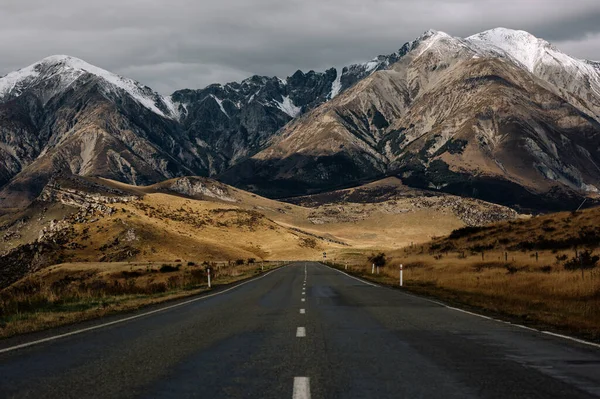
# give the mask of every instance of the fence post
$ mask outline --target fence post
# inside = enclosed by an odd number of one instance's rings
[[[210,268],[208,268],[207,279],[208,277],[208,288],[211,288],[211,281]]]

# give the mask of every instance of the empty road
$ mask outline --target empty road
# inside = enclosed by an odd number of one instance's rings
[[[33,335],[0,341],[0,398],[350,398],[591,398],[600,396],[600,349],[595,347],[469,314],[395,290],[366,283],[317,263],[295,263],[222,293],[126,321],[12,350],[16,345],[118,320],[117,317]]]

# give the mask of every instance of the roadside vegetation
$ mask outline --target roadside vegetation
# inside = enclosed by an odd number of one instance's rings
[[[126,311],[131,311],[144,306],[199,294],[208,290],[208,274],[206,270],[211,269],[211,284],[213,289],[228,284],[248,278],[281,266],[284,262],[257,262],[254,258],[237,260],[232,262],[208,262],[198,263],[190,261],[127,263],[80,263],[56,265],[29,276],[5,289],[0,291],[0,338],[28,332],[36,331]]]
[[[528,220],[513,221],[482,227],[467,227],[455,230],[449,236],[436,239],[426,244],[411,246],[384,254],[385,266],[379,265],[379,273],[372,274],[374,261],[382,258],[381,254],[354,254],[350,256],[338,255],[338,268],[345,268],[347,263],[350,272],[368,279],[393,286],[399,286],[399,265],[404,264],[404,288],[415,293],[436,297],[453,304],[458,304],[531,326],[565,332],[600,342],[600,207],[579,212],[568,212],[535,217]]]

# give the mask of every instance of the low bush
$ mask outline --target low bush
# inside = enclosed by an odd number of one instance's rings
[[[592,251],[588,250],[580,252],[578,256],[571,259],[564,264],[564,268],[567,270],[582,270],[587,270],[592,269],[596,267],[599,260],[600,260],[600,256],[592,255]]]
[[[166,273],[175,272],[179,270],[179,266],[174,266],[167,264],[163,264],[159,270],[162,273]]]

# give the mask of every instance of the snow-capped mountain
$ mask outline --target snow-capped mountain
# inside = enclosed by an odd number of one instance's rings
[[[223,85],[215,84],[200,90],[181,90],[174,93],[171,97],[180,113],[182,125],[191,138],[202,145],[213,149],[218,155],[211,163],[211,173],[219,173],[240,160],[252,155],[265,146],[276,132],[290,121],[306,112],[319,106],[335,97],[362,79],[379,70],[385,69],[398,60],[398,52],[387,56],[380,56],[369,62],[351,65],[338,70],[332,68],[324,72],[310,71],[306,73],[299,70],[287,78],[254,76],[239,82],[234,82]]]
[[[84,61],[74,57],[63,55],[56,55],[45,58],[36,63],[0,78],[0,103],[20,96],[26,91],[33,91],[37,93],[43,105],[52,98],[71,88],[76,88],[77,82],[88,73],[104,81],[103,89],[106,95],[117,97],[121,95],[127,95],[132,97],[144,107],[161,116],[175,119],[178,115],[171,100],[156,93],[149,88],[131,79],[120,76],[89,64]]]
[[[600,75],[595,62],[577,60],[562,53],[549,44],[526,33],[499,28],[464,39],[453,37],[442,32],[430,31],[404,46],[396,63],[365,78],[329,102],[294,120],[279,132],[269,147],[223,174],[224,181],[279,196],[300,194],[312,190],[323,190],[338,185],[349,185],[378,176],[396,174],[406,183],[417,187],[432,188],[509,204],[549,209],[571,206],[579,195],[595,195],[600,187],[600,137],[598,81]]]
[[[468,37],[465,41],[482,56],[487,57],[499,56],[510,59],[537,77],[552,85],[556,94],[563,96],[587,114],[600,121],[600,68],[597,62],[576,59],[562,52],[543,39],[539,39],[525,31],[510,30],[503,28],[496,28]]]
[[[181,132],[177,113],[172,102],[133,80],[124,78],[88,64],[76,58],[64,56],[53,56],[0,78],[0,187],[4,186],[0,194],[0,205],[10,207],[19,205],[35,198],[52,174],[60,171],[81,175],[97,175],[138,184],[151,183],[175,176],[204,173],[209,173],[206,151],[195,146]]]
[[[100,175],[135,184],[152,183],[176,176],[187,175],[214,175],[263,148],[277,131],[292,119],[332,98],[366,76],[391,64],[394,56],[381,56],[373,61],[344,68],[338,73],[334,68],[322,73],[299,71],[285,79],[254,76],[239,83],[216,84],[200,90],[180,90],[169,96],[162,96],[145,86],[70,56],[52,56],[0,78],[0,171],[0,206],[15,206],[33,199],[53,173],[60,171],[84,175]]]
[[[597,193],[600,186],[600,63],[571,58],[546,42],[525,32],[498,28],[462,39],[432,30],[403,45],[397,52],[339,69],[332,68],[324,72],[299,71],[286,78],[254,76],[240,82],[211,85],[201,90],[183,89],[165,97],[140,84],[68,56],[53,56],[0,78],[0,182],[0,206],[19,206],[18,199],[32,200],[52,174],[61,171],[82,175],[98,175],[136,184],[151,183],[182,175],[215,175],[227,182],[275,196],[302,194],[395,174],[407,184],[474,196],[497,202],[543,208],[566,206],[569,199]]]

